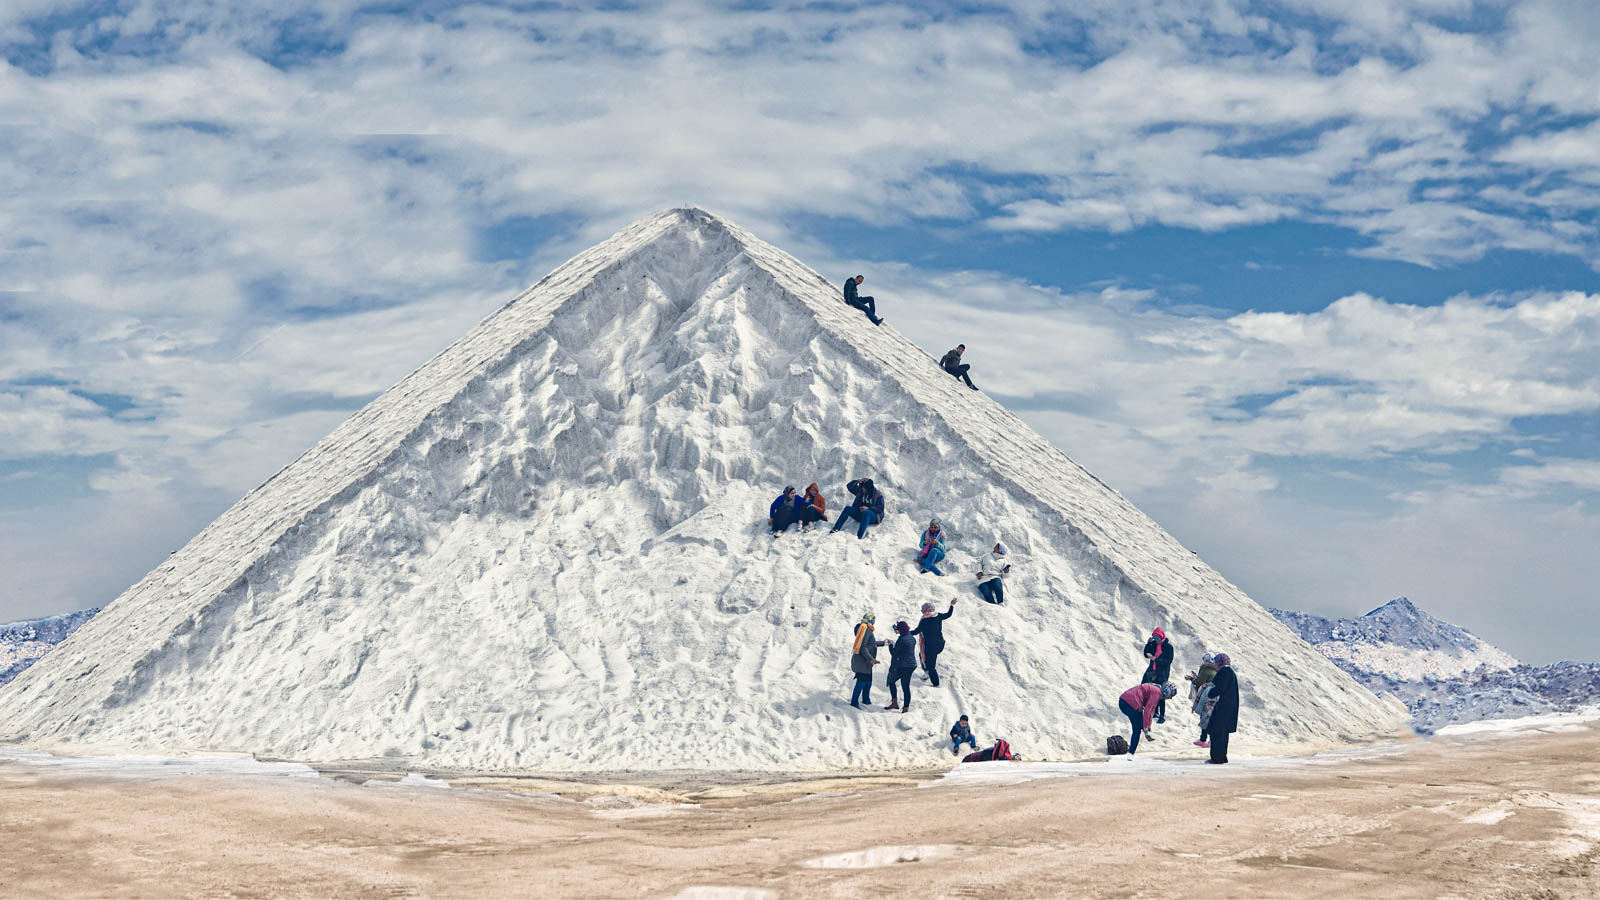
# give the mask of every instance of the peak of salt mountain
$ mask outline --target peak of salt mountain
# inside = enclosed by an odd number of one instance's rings
[[[1442,677],[1484,666],[1505,669],[1517,665],[1517,660],[1464,629],[1426,613],[1406,598],[1399,597],[1361,616],[1352,618],[1325,618],[1302,613],[1273,609],[1273,613],[1307,642],[1317,645],[1343,644],[1366,648],[1393,648],[1421,652],[1401,656],[1411,660],[1429,660],[1427,671],[1408,669],[1406,673],[1395,672],[1404,677],[1429,673]],[[1381,672],[1383,658],[1373,657],[1372,662]]]
[[[964,712],[983,741],[1003,736],[1032,758],[1090,755],[1123,726],[1116,697],[1140,678],[1144,637],[1159,624],[1173,637],[1180,667],[1197,663],[1203,647],[1231,651],[1242,675],[1242,744],[1260,749],[1333,743],[1399,727],[1405,711],[1358,686],[1145,516],[992,400],[952,380],[922,348],[842,303],[840,286],[734,225],[699,210],[674,210],[646,218],[569,261],[382,395],[228,511],[0,694],[0,736],[41,747],[243,751],[307,761],[389,756],[421,766],[558,770],[648,769],[803,770],[927,765],[949,757],[943,733]],[[919,680],[905,715],[849,709],[851,628],[869,610],[884,625],[958,597],[936,690]],[[863,541],[848,532],[765,533],[766,507],[783,484],[820,483],[836,515],[848,478],[872,476],[887,495],[887,516]],[[1004,607],[979,602],[973,577],[979,555],[1001,538],[1015,566]],[[916,573],[916,536],[933,514],[947,525],[949,578]],[[882,315],[912,315],[878,287]],[[1186,727],[1157,742],[1188,745]]]
[[[0,685],[6,684],[68,637],[99,610],[95,608],[50,617],[0,624]]]
[[[1293,611],[1271,610],[1287,627],[1372,691],[1392,695],[1408,705],[1415,727],[1424,731],[1454,723],[1578,710],[1600,702],[1600,664],[1563,662],[1540,666],[1525,665],[1464,629],[1434,617],[1402,596],[1357,618],[1330,619]]]

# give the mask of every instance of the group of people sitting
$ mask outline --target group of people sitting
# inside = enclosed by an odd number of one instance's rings
[[[780,533],[797,524],[806,530],[812,523],[829,521],[827,514],[827,504],[816,483],[809,484],[803,494],[797,495],[794,487],[788,485],[769,507],[768,525],[773,533]],[[852,519],[858,522],[858,538],[864,538],[869,526],[882,520],[885,500],[870,478],[852,480],[846,486],[852,496],[852,502],[842,512],[830,532],[836,532]]]
[[[1206,653],[1198,670],[1184,677],[1190,682],[1189,697],[1192,710],[1198,715],[1200,734],[1194,745],[1209,749],[1209,763],[1225,764],[1231,735],[1237,730],[1239,703],[1239,685],[1227,653]],[[1153,725],[1165,723],[1166,701],[1176,696],[1178,688],[1168,679],[1174,658],[1173,648],[1163,629],[1155,628],[1145,645],[1144,654],[1148,661],[1141,683],[1123,692],[1117,706],[1133,727],[1125,751],[1130,758],[1136,753],[1141,737],[1150,738]],[[1108,742],[1108,751],[1120,752],[1119,737]]]
[[[875,298],[871,296],[860,296],[859,287],[864,281],[864,275],[858,274],[845,279],[843,293],[846,304],[863,312],[874,325],[881,325],[885,320],[877,315]],[[939,359],[940,368],[954,377],[963,381],[970,389],[977,390],[969,375],[970,365],[962,362],[962,357],[966,349],[965,344],[959,344]]]
[[[827,504],[816,483],[812,483],[799,495],[792,486],[786,486],[769,507],[768,525],[772,532],[781,533],[797,523],[804,530],[814,523],[828,521]],[[884,497],[870,478],[858,478],[845,485],[852,496],[851,504],[844,509],[829,532],[838,532],[850,519],[857,521],[857,538],[865,538],[869,526],[883,521]],[[1005,560],[1008,550],[1004,543],[997,541],[989,553],[981,558],[975,575],[978,591],[985,601],[998,606],[1005,603],[1003,583],[1012,568]],[[943,576],[939,563],[946,558],[945,530],[940,520],[935,516],[922,534],[916,552],[916,559],[920,572]]]
[[[989,603],[999,605],[1004,603],[1003,579],[1010,573],[1011,566],[1004,561],[1008,551],[1004,543],[996,541],[989,553],[980,559],[976,576],[980,595]],[[921,572],[941,576],[945,575],[937,564],[946,557],[944,534],[944,528],[936,516],[922,534],[917,553],[917,561]]]

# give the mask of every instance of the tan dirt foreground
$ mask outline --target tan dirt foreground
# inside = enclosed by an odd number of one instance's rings
[[[0,891],[6,897],[666,897],[767,900],[812,897],[1329,897],[1595,897],[1600,857],[1600,729],[1570,722],[1542,732],[1435,739],[1356,758],[1219,767],[1158,762],[1121,764],[1122,774],[1056,778],[1009,785],[945,783],[815,795],[795,800],[714,809],[437,787],[367,786],[316,777],[86,774],[14,759],[0,761]]]

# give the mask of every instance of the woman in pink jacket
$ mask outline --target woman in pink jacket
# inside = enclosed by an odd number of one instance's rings
[[[1122,693],[1119,699],[1119,708],[1132,724],[1132,732],[1128,744],[1128,755],[1132,756],[1136,751],[1142,734],[1148,738],[1157,707],[1164,700],[1175,696],[1177,690],[1175,685],[1169,682],[1162,685],[1151,683],[1142,683]]]

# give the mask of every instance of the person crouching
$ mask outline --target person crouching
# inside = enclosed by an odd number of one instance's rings
[[[1158,685],[1151,683],[1142,683],[1123,692],[1119,699],[1119,710],[1129,719],[1132,729],[1129,741],[1128,755],[1132,757],[1136,752],[1141,736],[1150,737],[1157,706],[1165,699],[1176,695],[1176,686],[1170,683]]]

